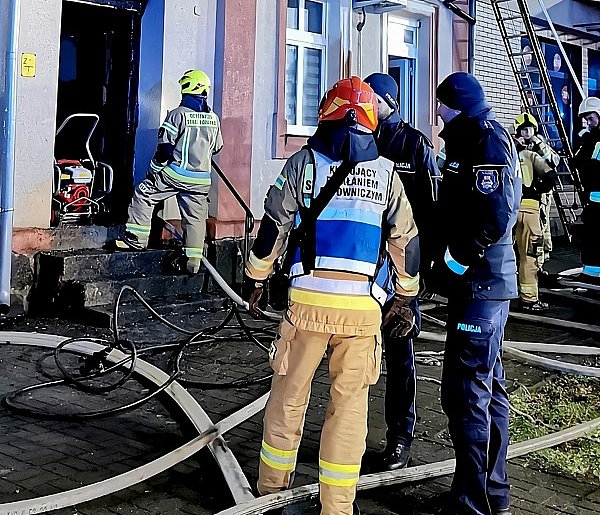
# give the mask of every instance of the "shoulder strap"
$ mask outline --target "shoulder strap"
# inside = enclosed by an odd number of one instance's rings
[[[343,161],[319,192],[316,198],[312,200],[308,208],[302,203],[299,210],[300,216],[300,221],[299,225],[291,234],[284,264],[284,270],[289,271],[297,249],[299,248],[304,274],[307,274],[314,270],[316,257],[316,222],[319,216],[333,197],[357,163],[348,161]],[[316,168],[316,163],[314,155],[311,149],[306,147],[309,150],[314,170]]]
[[[302,219],[312,219],[316,220],[341,186],[351,171],[353,170],[357,163],[348,161],[343,161],[335,171],[311,203],[309,208],[302,210],[300,214]],[[313,167],[316,171],[316,161],[312,150],[307,147],[310,153]]]

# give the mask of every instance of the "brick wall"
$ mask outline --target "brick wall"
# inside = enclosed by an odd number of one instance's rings
[[[498,26],[491,7],[490,0],[478,0],[477,5],[475,33],[475,55],[474,74],[480,81],[493,108],[499,122],[503,124],[508,128],[512,125],[514,118],[520,111],[521,102],[515,79],[510,66],[504,45],[501,38]]]

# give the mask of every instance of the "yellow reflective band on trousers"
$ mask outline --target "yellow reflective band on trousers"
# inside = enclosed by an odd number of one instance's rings
[[[260,455],[260,459],[268,466],[275,469],[283,471],[293,471],[295,467],[297,454],[297,450],[288,451],[277,449],[269,445],[263,440],[262,443]]]
[[[203,248],[185,247],[185,255],[189,258],[202,258],[203,254]]]
[[[522,199],[521,202],[520,207],[523,208],[539,209],[540,207],[540,202],[536,200],[532,199]]]
[[[370,296],[346,295],[340,295],[302,290],[295,288],[290,288],[290,301],[295,302],[300,304],[316,306],[328,308],[341,309],[358,310],[362,311],[367,310],[379,310],[380,308],[376,300]]]
[[[131,223],[127,223],[126,226],[126,230],[136,235],[147,236],[150,234],[151,227],[149,226],[144,226],[136,224]]]
[[[519,286],[519,290],[524,294],[534,296],[537,300],[538,291],[538,287],[537,283],[520,283]]]
[[[347,487],[353,486],[359,481],[360,464],[354,465],[335,464],[321,459],[319,459],[319,481],[332,486]]]

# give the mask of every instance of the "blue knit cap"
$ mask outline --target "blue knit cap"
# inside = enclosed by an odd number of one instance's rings
[[[487,103],[482,86],[474,76],[465,72],[456,72],[448,76],[438,87],[436,93],[437,99],[449,108],[460,111],[467,116],[475,116],[483,112],[491,110],[491,106]]]
[[[376,94],[386,101],[386,102],[393,110],[398,110],[398,105],[396,100],[398,96],[398,86],[395,80],[390,75],[381,73],[373,73],[367,77],[364,81],[366,83],[373,89]]]

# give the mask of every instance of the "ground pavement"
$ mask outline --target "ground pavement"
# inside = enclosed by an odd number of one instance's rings
[[[50,494],[98,481],[141,465],[178,447],[198,434],[172,405],[160,397],[136,410],[108,418],[83,422],[37,419],[0,410],[0,503]],[[77,506],[52,512],[61,515],[77,513],[93,515],[124,514],[211,514],[231,506],[233,501],[210,453],[205,450],[166,472],[122,492]],[[510,461],[514,513],[531,514],[563,513],[588,515],[600,513],[600,486],[537,470],[525,458]],[[190,380],[225,382],[246,377],[258,377],[269,373],[266,354],[250,342],[221,341],[199,347],[185,354],[182,361],[183,377]],[[431,514],[439,508],[439,495],[448,489],[451,476],[404,486],[389,487],[359,493],[358,501],[364,514]],[[418,409],[417,437],[413,447],[412,464],[417,465],[447,459],[453,456],[440,403],[439,384],[423,379],[418,385],[417,403]],[[42,411],[79,412],[115,406],[137,398],[151,387],[133,378],[119,390],[103,396],[91,398],[68,387],[58,386],[23,396],[19,401]],[[50,350],[3,345],[0,349],[0,397],[23,386],[58,377]],[[324,362],[317,372],[299,455],[295,485],[314,483],[317,477],[319,432],[326,408],[328,380]],[[241,389],[213,390],[189,389],[215,422],[266,392],[269,387],[265,383]],[[251,482],[255,482],[261,437],[261,413],[227,433],[225,438]],[[149,318],[143,310],[129,307],[127,316],[123,317],[124,337],[145,344],[177,340],[180,336]],[[3,329],[66,335],[108,337],[108,330],[54,320],[24,318],[5,323]],[[599,341],[583,335],[510,321],[507,331],[508,339],[598,345]],[[385,430],[383,419],[383,394],[386,380],[384,375],[371,391],[370,402],[368,449],[382,449]],[[167,306],[160,311],[182,326],[199,328],[223,318],[224,311],[204,311],[197,307]],[[517,382],[530,387],[549,375],[543,371],[510,360],[505,363],[510,387]],[[597,323],[592,313],[574,308],[555,308],[550,316]],[[437,380],[442,376],[439,362],[418,365],[419,376]],[[442,350],[442,344],[418,341],[416,350]],[[147,360],[164,367],[168,364],[165,355],[154,355]],[[426,323],[425,330],[441,331],[434,326]],[[431,312],[443,318],[443,308]]]

